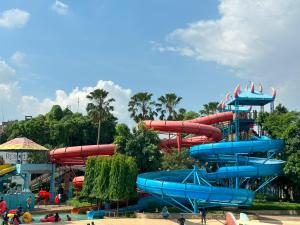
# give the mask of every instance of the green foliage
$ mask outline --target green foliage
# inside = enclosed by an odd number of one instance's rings
[[[152,101],[152,96],[153,94],[146,92],[140,92],[132,96],[128,104],[128,111],[130,112],[130,116],[134,119],[134,121],[138,123],[139,122],[143,120],[151,119],[155,119],[154,118],[157,114],[154,108],[156,102]]]
[[[96,165],[95,169],[96,171],[94,175],[95,175],[94,186],[92,190],[92,196],[102,201],[106,201],[109,200],[109,176],[111,168],[111,157],[97,157],[96,161]]]
[[[158,102],[156,104],[156,110],[159,114],[160,113],[159,119],[162,120],[175,120],[177,117],[178,113],[176,110],[177,105],[179,104],[182,99],[182,97],[178,97],[175,93],[168,93],[163,96],[161,96],[158,98]]]
[[[136,161],[140,172],[154,171],[159,169],[161,161],[161,155],[159,147],[160,140],[156,132],[146,129],[141,123],[137,129],[133,129],[133,133],[130,135],[126,132],[117,136],[114,143],[118,144],[121,143],[118,148],[116,152],[123,153],[129,156],[133,157]]]
[[[254,201],[252,206],[245,209],[250,210],[300,210],[300,203],[279,202],[267,201]]]
[[[48,161],[48,151],[32,151],[34,152],[29,152],[28,155],[28,162],[31,163],[37,164],[42,163],[47,163]]]
[[[59,105],[53,105],[51,111],[46,114],[46,118],[49,120],[57,120],[57,121],[61,119],[62,119],[63,115],[64,117],[63,111]]]
[[[125,158],[126,172],[127,170],[125,181],[125,195],[127,199],[133,198],[136,197],[135,184],[136,178],[138,174],[138,168],[135,160],[131,157],[127,157]]]
[[[136,196],[135,185],[137,174],[137,166],[135,160],[131,157],[120,154],[116,154],[111,157],[89,157],[86,163],[86,169],[84,182],[82,191],[81,192],[81,196],[82,196],[89,200],[96,199],[100,200],[101,202],[106,201],[112,201],[127,200]]]
[[[34,141],[51,149],[52,148],[68,146],[95,144],[97,136],[97,124],[94,124],[92,120],[89,116],[84,116],[79,113],[73,113],[67,108],[64,110],[59,110],[60,107],[54,106],[46,116],[40,115],[30,120],[25,120],[14,122],[6,128],[1,138],[2,143],[17,137],[26,137]],[[115,134],[116,118],[111,115],[108,119],[101,124],[101,129],[106,132],[101,132],[100,139],[100,143],[111,143]],[[64,115],[61,118],[61,111]]]
[[[88,198],[94,197],[91,194],[92,189],[93,191],[95,176],[95,172],[96,158],[94,157],[88,157],[87,161],[86,162],[86,167],[84,180],[83,187],[81,193],[82,196]]]
[[[281,187],[287,186],[292,188],[294,195],[294,199],[300,200],[300,185],[299,181],[300,177],[300,162],[299,164],[300,156],[300,114],[297,112],[289,112],[284,106],[280,105],[281,106],[277,106],[273,113],[263,113],[259,115],[258,120],[261,125],[266,132],[273,138],[279,138],[284,139],[285,143],[285,149],[283,154],[281,158],[286,161],[284,168],[284,172],[286,176],[283,183],[277,182]]]
[[[102,89],[97,89],[92,92],[91,91],[87,97],[91,102],[87,105],[86,111],[87,109],[88,114],[93,120],[94,121],[98,123],[97,138],[97,139],[96,143],[99,144],[100,143],[101,123],[109,119],[110,118],[114,118],[112,114],[111,113],[114,109],[114,108],[111,104],[116,100],[112,98],[108,98],[108,92]]]
[[[66,204],[74,207],[81,207],[90,206],[91,204],[89,202],[80,200],[76,198],[72,198],[72,199],[67,200]]]
[[[109,175],[110,179],[109,184],[109,199],[115,201],[126,199],[126,191],[125,193],[126,187],[126,180],[127,174],[125,160],[124,156],[117,154],[112,158],[111,169]]]
[[[162,169],[165,170],[185,169],[189,169],[193,168],[194,162],[194,161],[189,155],[189,150],[187,149],[182,149],[179,156],[177,149],[175,149],[169,154],[164,154],[162,158]]]
[[[183,121],[184,120],[190,120],[200,117],[200,114],[196,112],[192,111],[188,111],[184,113]]]
[[[258,119],[259,123],[263,126],[264,129],[271,137],[276,138],[284,138],[284,134],[287,129],[296,121],[299,116],[299,113],[295,112],[290,112],[282,114],[274,113],[268,114],[270,113],[265,113],[259,114],[259,118]]]
[[[125,150],[127,141],[132,138],[132,134],[131,134],[130,130],[126,124],[118,124],[116,127],[116,135],[114,139],[114,143],[118,145],[118,149],[117,151],[122,154],[125,154]]]
[[[217,107],[219,103],[218,102],[214,102],[214,101],[203,105],[202,109],[199,111],[201,116],[205,116],[213,114],[215,114],[217,110]]]

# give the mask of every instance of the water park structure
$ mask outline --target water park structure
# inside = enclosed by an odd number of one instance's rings
[[[220,113],[206,117],[188,121],[145,121],[146,127],[159,131],[167,131],[177,133],[177,141],[178,149],[183,145],[190,147],[190,155],[203,165],[213,165],[214,169],[200,169],[196,163],[193,170],[183,170],[152,172],[138,175],[137,181],[137,185],[139,189],[163,199],[171,204],[176,205],[185,211],[197,213],[199,207],[205,207],[222,205],[235,206],[244,206],[251,205],[254,198],[255,193],[276,178],[282,171],[282,166],[284,162],[280,160],[273,159],[274,155],[283,150],[284,144],[282,140],[273,140],[264,135],[263,131],[258,126],[256,131],[254,130],[255,120],[258,111],[251,111],[253,106],[259,106],[262,112],[265,105],[270,104],[270,110],[272,111],[274,107],[274,100],[277,92],[273,89],[272,95],[267,95],[263,93],[261,85],[258,92],[254,90],[254,85],[252,82],[250,87],[242,91],[239,85],[235,89],[233,95],[227,94],[226,100],[219,105]],[[190,143],[181,137],[181,133],[198,135],[202,143]],[[254,181],[260,183],[254,187],[252,185]],[[262,154],[266,154],[264,158],[256,156]],[[181,201],[187,202],[191,209]],[[214,124],[218,126],[211,126]]]
[[[136,181],[137,187],[139,191],[147,193],[161,204],[170,205],[190,213],[198,213],[199,207],[228,206],[246,206],[251,205],[256,193],[275,179],[282,171],[283,161],[274,159],[275,155],[283,150],[284,144],[282,140],[272,140],[267,135],[255,122],[258,113],[256,109],[263,111],[266,105],[270,104],[270,111],[274,110],[274,102],[277,93],[273,88],[271,96],[264,93],[261,85],[256,91],[253,83],[243,91],[238,84],[232,94],[227,94],[224,101],[219,104],[218,113],[185,121],[161,121],[151,120],[143,121],[146,128],[162,133],[174,134],[174,138],[162,139],[160,147],[165,154],[175,149],[181,152],[181,148],[190,148],[189,153],[196,161],[193,169],[162,171],[139,174]],[[19,174],[27,176],[24,187],[28,190],[30,181],[30,174],[37,170],[50,174],[50,196],[55,196],[55,172],[57,168],[68,167],[83,167],[88,156],[110,156],[114,154],[117,147],[114,143],[104,145],[97,145],[77,146],[60,148],[49,151],[49,159],[51,163],[42,165],[26,164],[22,165]],[[144,198],[134,207],[128,207],[123,210],[133,211],[146,208],[148,199]],[[79,189],[83,186],[84,177],[80,176],[73,179],[73,186]],[[12,167],[5,166],[1,169],[0,173],[7,174],[3,171]],[[92,216],[104,212],[94,211],[89,215]],[[16,206],[8,206],[11,208]]]

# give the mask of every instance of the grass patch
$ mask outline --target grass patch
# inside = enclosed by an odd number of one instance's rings
[[[250,207],[243,207],[243,209],[256,210],[300,210],[300,203],[281,202],[265,201],[254,201],[252,206]]]
[[[80,207],[89,206],[92,204],[86,201],[84,201],[74,198],[69,200],[65,203],[68,205],[75,207]]]

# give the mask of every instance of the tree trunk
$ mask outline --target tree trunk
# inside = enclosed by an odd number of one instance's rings
[[[100,139],[100,130],[101,126],[101,122],[99,119],[98,124],[98,128],[97,141],[97,145],[99,145]]]

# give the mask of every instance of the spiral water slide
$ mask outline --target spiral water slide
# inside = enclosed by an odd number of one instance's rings
[[[254,140],[234,142],[224,142],[196,145],[190,148],[190,155],[195,159],[206,162],[216,162],[224,166],[219,168],[214,172],[207,173],[206,170],[201,170],[195,166],[193,170],[180,170],[153,172],[146,173],[138,175],[137,180],[137,187],[141,190],[156,196],[171,200],[176,203],[185,200],[191,203],[195,211],[195,205],[251,205],[254,197],[255,191],[247,189],[244,182],[252,178],[269,177],[266,182],[269,182],[282,172],[283,161],[266,158],[248,157],[253,153],[266,153],[270,156],[282,150],[284,145],[283,140],[272,140],[266,137],[262,137]],[[217,142],[221,140],[221,130],[208,124],[212,124],[232,120],[232,112],[215,114],[209,117],[200,118],[186,122],[187,121],[145,121],[145,127],[153,129],[162,132],[171,132],[184,133],[198,135],[212,142]],[[232,185],[226,185],[226,182],[232,182]],[[183,206],[187,210],[189,209]]]

